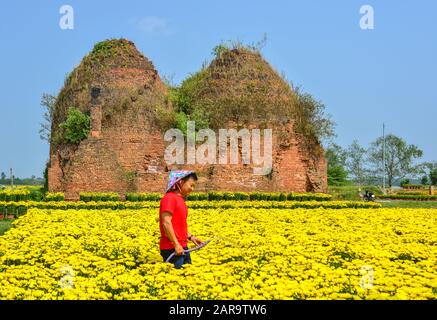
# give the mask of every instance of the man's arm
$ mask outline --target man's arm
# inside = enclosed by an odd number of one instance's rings
[[[188,238],[192,237],[191,238],[190,240],[197,246],[201,245],[204,242],[202,241],[198,238],[192,235],[191,233],[187,232]]]
[[[166,235],[172,243],[174,246],[176,255],[182,255],[184,254],[184,250],[183,248],[178,241],[175,234],[172,224],[171,219],[172,221],[172,215],[168,212],[164,212],[162,215],[162,223],[164,231]]]

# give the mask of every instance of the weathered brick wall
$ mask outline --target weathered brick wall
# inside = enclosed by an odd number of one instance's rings
[[[105,191],[124,192],[126,185],[123,168],[119,164],[115,153],[110,149],[106,139],[102,139],[91,137],[81,143],[73,158],[67,171],[64,177],[65,194],[67,199],[77,199],[80,191]]]
[[[99,138],[92,137],[81,142],[65,169],[64,175],[62,175],[57,155],[53,155],[49,178],[50,191],[65,191],[67,199],[78,199],[80,191],[113,191],[124,195],[126,191],[137,192],[162,192],[165,188],[168,170],[180,168],[196,170],[200,178],[196,190],[201,191],[215,190],[232,191],[285,191],[304,192],[308,191],[325,192],[327,184],[326,173],[326,163],[323,157],[318,159],[310,156],[302,147],[302,143],[291,130],[286,141],[280,140],[274,130],[273,139],[273,170],[271,175],[263,176],[254,175],[252,163],[248,165],[242,164],[241,157],[238,164],[217,165],[171,165],[167,167],[164,161],[164,152],[166,145],[163,139],[163,133],[126,124],[103,130]],[[61,176],[63,183],[59,182]]]
[[[125,119],[112,127],[105,128],[97,135],[93,134],[87,139],[81,142],[76,149],[70,149],[62,155],[62,149],[55,150],[51,156],[51,165],[49,169],[49,191],[64,191],[67,199],[78,200],[80,192],[89,191],[108,191],[117,192],[123,195],[127,192],[152,191],[162,191],[162,183],[157,183],[158,179],[165,184],[165,166],[161,156],[164,152],[164,142],[161,133],[149,128],[143,117],[138,117],[136,121]]]
[[[319,145],[320,150],[312,150],[312,154],[303,147],[305,142],[296,135],[293,130],[292,124],[288,124],[286,129],[287,135],[285,138],[277,132],[284,132],[284,128],[279,129],[273,129],[272,146],[273,169],[270,175],[260,176],[253,173],[253,164],[244,165],[240,154],[238,164],[231,164],[223,165],[219,164],[211,165],[177,165],[169,166],[170,169],[187,169],[194,170],[198,173],[199,179],[196,189],[200,191],[216,190],[231,191],[263,191],[312,192],[326,192],[327,184],[327,171],[326,162],[323,155],[318,157],[315,155],[323,151]],[[261,155],[264,149],[263,139],[261,139]],[[241,153],[241,141],[239,145]]]

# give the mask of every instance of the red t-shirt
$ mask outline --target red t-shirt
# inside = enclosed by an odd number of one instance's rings
[[[187,227],[187,218],[188,210],[184,200],[183,196],[174,192],[167,192],[161,200],[160,205],[160,233],[161,231],[160,248],[161,250],[172,249],[175,247],[171,242],[166,235],[162,225],[162,215],[164,212],[168,212],[172,214],[172,225],[177,239],[181,246],[186,247],[188,234]]]

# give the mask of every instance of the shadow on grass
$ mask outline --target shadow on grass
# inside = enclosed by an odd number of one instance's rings
[[[1,236],[8,230],[12,227],[12,224],[13,220],[11,219],[6,219],[4,220],[0,220],[0,236]]]

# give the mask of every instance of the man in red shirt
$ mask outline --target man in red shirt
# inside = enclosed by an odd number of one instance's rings
[[[188,250],[187,243],[189,239],[196,245],[202,244],[201,240],[195,237],[188,232],[187,221],[188,210],[184,198],[193,191],[197,180],[197,176],[193,171],[179,170],[170,172],[169,178],[165,194],[160,203],[160,230],[161,234],[160,245],[161,254],[165,262],[172,253],[175,253],[170,262],[174,264],[176,268],[181,268],[182,264],[191,263],[191,258],[189,253],[184,253],[184,250]]]

